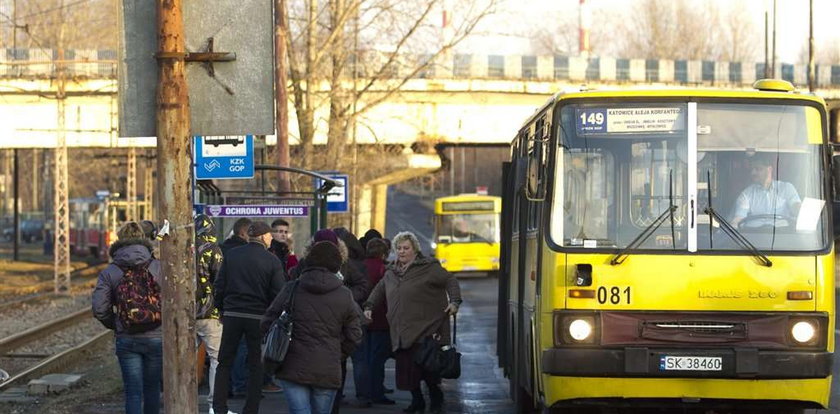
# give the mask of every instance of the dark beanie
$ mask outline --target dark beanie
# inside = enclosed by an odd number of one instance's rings
[[[332,230],[328,229],[323,229],[316,232],[314,236],[314,241],[315,243],[323,241],[327,241],[337,246],[338,244],[338,238],[336,234]]]
[[[272,231],[272,229],[269,225],[264,222],[258,221],[254,221],[248,229],[248,237],[258,237],[263,235]]]
[[[322,267],[327,269],[332,272],[338,272],[342,262],[340,253],[336,245],[331,242],[325,241],[321,241],[314,244],[310,249],[306,258],[307,264],[311,267]]]

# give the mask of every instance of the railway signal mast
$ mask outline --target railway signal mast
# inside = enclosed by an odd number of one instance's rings
[[[70,273],[69,206],[69,189],[67,149],[65,125],[66,73],[66,66],[64,60],[63,38],[65,25],[63,18],[60,14],[59,19],[61,23],[58,39],[58,51],[55,59],[57,114],[57,141],[55,151],[55,175],[54,179],[55,229],[54,257],[55,285],[55,294],[69,294],[71,279]],[[59,13],[63,13],[63,0],[59,5]]]

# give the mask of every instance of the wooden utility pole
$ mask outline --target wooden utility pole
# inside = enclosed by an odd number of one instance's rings
[[[181,0],[157,0],[158,14],[159,48],[158,57],[160,70],[157,97],[157,130],[158,190],[160,195],[158,219],[169,221],[169,230],[160,243],[161,261],[164,278],[162,301],[164,405],[167,413],[198,413],[197,396],[195,337],[194,261],[191,193],[190,114],[185,67],[185,39]]]
[[[286,11],[285,0],[277,0],[275,4],[275,93],[276,121],[276,146],[278,154],[278,167],[290,167],[290,153],[288,137],[288,107],[286,63],[288,28],[285,15]],[[279,191],[282,193],[291,191],[291,186],[289,174],[282,170],[279,174]]]
[[[813,22],[813,0],[809,0],[809,50],[808,73],[808,83],[810,92],[814,92],[816,88],[815,79],[815,58],[814,54],[815,52],[814,31]]]

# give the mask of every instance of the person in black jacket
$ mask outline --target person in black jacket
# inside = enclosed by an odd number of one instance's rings
[[[244,336],[247,346],[248,383],[243,414],[258,414],[263,380],[261,357],[261,342],[260,321],[267,308],[281,290],[285,282],[285,277],[282,265],[277,257],[267,251],[271,238],[271,229],[265,222],[253,222],[248,231],[249,240],[248,244],[229,250],[224,257],[221,268],[214,284],[215,304],[222,316],[223,329],[215,385],[213,407],[215,413],[228,413],[227,394],[230,369],[237,350],[240,338]]]
[[[291,296],[291,287],[296,283],[294,300],[292,340],[283,364],[275,374],[281,381],[291,412],[302,412],[320,414],[329,413],[341,381],[339,366],[342,356],[351,353],[361,338],[360,312],[349,290],[336,276],[341,264],[341,258],[337,245],[323,240],[313,245],[306,256],[308,265],[296,282],[290,283],[272,303],[262,319],[261,329],[264,333],[282,312]]]
[[[243,337],[240,343],[232,367],[230,377],[230,392],[231,396],[240,398],[244,396],[246,391],[247,385],[248,371],[246,365],[246,360],[247,346]],[[232,235],[221,243],[220,247],[223,255],[233,248],[248,244],[248,230],[252,222],[249,218],[242,217],[236,220],[233,226]]]

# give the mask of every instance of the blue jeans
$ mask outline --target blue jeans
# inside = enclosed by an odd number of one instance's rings
[[[330,414],[334,399],[337,393],[337,389],[331,389],[314,387],[283,380],[279,380],[287,400],[290,414]]]
[[[365,357],[366,361],[365,365],[368,373],[367,379],[369,384],[366,388],[369,393],[368,397],[374,402],[384,401],[385,397],[384,377],[385,373],[385,364],[391,353],[391,343],[389,331],[371,331],[367,330],[365,336]]]
[[[350,356],[353,364],[353,377],[355,389],[355,393],[358,400],[363,401],[371,401],[370,382],[370,371],[367,358],[368,348],[368,330],[363,328],[363,334],[361,342]]]
[[[116,337],[115,345],[116,353],[121,369],[124,384],[125,404],[125,414],[158,414],[160,410],[160,400],[162,369],[162,338],[154,338]]]

